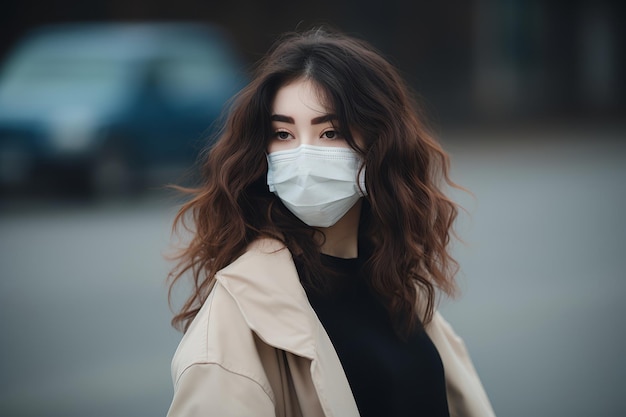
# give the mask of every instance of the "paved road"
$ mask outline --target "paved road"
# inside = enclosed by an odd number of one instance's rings
[[[530,131],[516,132],[446,132],[453,157],[454,179],[474,192],[474,197],[459,192],[454,195],[472,214],[461,219],[459,230],[467,242],[454,250],[463,267],[459,279],[464,293],[458,302],[443,302],[442,310],[466,341],[498,415],[508,417],[547,416],[614,416],[622,413],[623,377],[626,373],[626,330],[622,322],[626,309],[621,301],[626,293],[626,221],[626,142],[623,131]],[[164,281],[168,266],[161,255],[168,248],[170,223],[174,213],[171,202],[156,195],[134,203],[100,204],[45,203],[14,205],[0,213],[0,416],[133,417],[165,415],[172,394],[168,365],[180,335],[170,328]]]
[[[132,417],[165,415],[172,391],[168,364],[177,344],[178,334],[169,328],[169,314],[164,283],[168,267],[161,255],[167,248],[172,213],[161,199],[151,199],[138,204],[126,205],[52,207],[5,214],[0,221],[0,316],[0,347],[2,352],[0,378],[0,416],[89,416],[100,417],[127,416]]]
[[[626,327],[623,323],[626,311],[623,301],[626,289],[626,131],[608,129],[594,131],[573,129],[538,131],[534,129],[457,137],[481,145],[473,148],[461,145],[468,142],[455,141],[451,148],[456,179],[475,194],[475,199],[464,195],[459,198],[472,215],[462,218],[460,230],[467,244],[456,249],[463,269],[459,278],[464,292],[461,301],[443,307],[447,316],[466,340],[498,414],[507,417],[550,416],[577,417],[592,416],[597,417],[623,415],[624,376],[626,372]]]

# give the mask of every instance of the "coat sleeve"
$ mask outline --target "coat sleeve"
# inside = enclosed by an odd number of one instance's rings
[[[451,417],[495,417],[495,414],[463,341],[454,331],[450,324],[437,312],[427,327],[427,332],[435,344],[441,357],[444,366],[449,407]]]
[[[268,417],[275,417],[274,405],[270,397],[258,383],[248,377],[230,371],[217,364],[193,364],[182,373],[176,384],[174,395],[167,417],[207,417],[211,416],[224,417],[247,417],[251,416]]]

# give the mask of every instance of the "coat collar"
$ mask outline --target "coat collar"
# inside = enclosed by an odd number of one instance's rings
[[[291,254],[281,242],[270,239],[262,239],[253,242],[242,256],[216,274],[216,279],[234,298],[246,321],[252,330],[269,345],[314,360],[315,354],[316,336],[321,325],[308,301],[306,294],[300,282]]]
[[[322,407],[326,416],[357,417],[359,413],[342,366],[330,340],[309,302],[301,283],[291,255],[287,248],[279,241],[268,239],[261,239],[251,244],[243,255],[227,267],[216,274],[216,280],[232,296],[249,327],[267,344],[281,350],[309,359],[312,380]]]

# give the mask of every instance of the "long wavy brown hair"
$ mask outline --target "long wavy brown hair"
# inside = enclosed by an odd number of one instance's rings
[[[328,106],[337,117],[337,127],[348,143],[362,158],[366,171],[366,196],[363,201],[359,230],[359,253],[365,260],[363,270],[368,283],[385,305],[398,332],[405,335],[421,323],[427,323],[432,319],[439,290],[452,296],[455,289],[454,276],[458,267],[449,252],[453,223],[457,215],[457,207],[443,192],[442,187],[453,184],[448,177],[449,163],[448,156],[428,132],[412,94],[396,69],[367,43],[338,33],[318,29],[284,35],[256,66],[251,82],[232,101],[215,145],[201,155],[201,185],[182,190],[191,196],[178,213],[174,223],[192,231],[192,238],[177,255],[178,263],[170,274],[170,298],[173,286],[185,276],[192,276],[193,292],[172,320],[174,327],[186,330],[207,297],[217,272],[238,258],[251,242],[261,237],[270,237],[282,241],[300,265],[301,281],[312,288],[325,289],[320,254],[320,239],[315,238],[317,231],[296,218],[266,186],[267,163],[265,154],[272,131],[270,118],[273,99],[281,87],[297,79],[309,79],[319,88]],[[358,144],[354,139],[357,133],[361,139]]]

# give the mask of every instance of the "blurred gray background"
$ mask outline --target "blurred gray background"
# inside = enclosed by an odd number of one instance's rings
[[[27,0],[2,4],[0,91],[0,416],[165,416],[173,392],[168,366],[181,335],[171,328],[165,281],[170,265],[163,257],[171,247],[170,227],[181,199],[161,188],[167,182],[185,182],[194,156],[209,140],[211,126],[229,93],[245,82],[247,71],[281,32],[325,23],[370,41],[391,58],[421,97],[434,130],[452,157],[452,179],[472,193],[449,191],[468,212],[461,213],[457,229],[464,242],[453,247],[462,268],[458,278],[462,292],[459,300],[442,300],[441,310],[465,340],[498,416],[624,416],[626,327],[620,322],[625,315],[626,221],[626,150],[624,40],[625,5],[617,1],[549,1],[493,0],[431,2],[325,1],[297,4],[280,1],[233,1],[220,4],[190,0],[176,2],[52,0],[46,3]],[[198,47],[176,46],[191,22]],[[185,29],[162,39],[173,26]],[[115,36],[96,34],[117,27]]]

